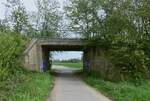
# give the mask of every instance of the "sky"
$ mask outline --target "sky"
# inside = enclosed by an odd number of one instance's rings
[[[36,7],[35,2],[36,4],[36,0],[23,0],[24,6],[25,6],[27,11],[29,12],[32,11],[36,11],[37,10]],[[0,18],[4,18],[6,10],[6,7],[4,5],[6,2],[6,0],[0,0]],[[58,0],[58,1],[60,5],[61,10],[63,6],[65,1],[67,0]]]
[[[58,52],[60,53],[56,52],[53,56],[53,58],[56,59],[61,59],[59,60],[65,59],[80,58],[82,57],[82,52],[70,51],[72,52]],[[35,0],[23,0],[25,6],[27,11],[30,12],[38,10],[36,9]],[[3,19],[5,17],[6,11],[6,6],[5,8],[4,3],[6,3],[6,0],[0,0],[0,19]],[[60,5],[61,10],[62,9],[64,4],[64,1],[66,0],[58,0]]]

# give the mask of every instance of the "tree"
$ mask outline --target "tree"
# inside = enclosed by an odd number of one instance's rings
[[[28,16],[25,8],[23,4],[22,0],[7,0],[6,8],[7,7],[8,7],[10,11],[10,15],[9,20],[12,25],[12,26],[9,27],[13,27],[13,30],[18,33],[27,33],[25,32],[26,30],[30,25],[28,21]]]
[[[58,9],[58,2],[55,0],[37,0],[38,17],[37,22],[37,29],[39,30],[40,36],[44,36],[55,37],[59,37],[59,24],[61,17],[60,18],[60,13]]]
[[[66,11],[71,21],[70,26],[72,28],[81,30],[81,34],[83,38],[90,39],[88,42],[94,46],[103,48],[106,53],[107,58],[111,61],[115,68],[120,69],[120,71],[124,76],[127,75],[132,78],[137,79],[146,77],[148,75],[148,71],[150,64],[149,60],[150,60],[149,46],[150,38],[150,12],[149,14],[150,8],[150,2],[147,0],[92,0],[71,0],[70,5],[66,7]]]
[[[0,32],[6,32],[10,30],[10,28],[6,25],[7,21],[4,19],[0,19]]]

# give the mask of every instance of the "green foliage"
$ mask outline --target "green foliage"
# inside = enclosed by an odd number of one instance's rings
[[[150,61],[150,51],[149,46],[150,48],[149,42],[150,44],[150,18],[149,14],[150,8],[150,2],[147,0],[137,0],[139,1],[131,0],[122,0],[124,1],[116,0],[71,0],[70,5],[66,9],[68,16],[72,22],[70,24],[71,28],[75,29],[79,29],[81,32],[81,36],[84,38],[88,39],[87,44],[87,45],[99,47],[104,50],[106,55],[108,59],[115,68],[120,71],[121,77],[122,75],[122,80],[132,79],[137,81],[144,78],[148,78],[149,76],[150,64],[149,59]]]
[[[23,56],[23,52],[26,47],[27,42],[27,38],[15,33],[6,33],[2,32],[4,33],[0,33],[0,82],[0,101],[21,101],[19,100],[26,101],[37,101],[46,100],[46,99],[48,96],[49,92],[53,85],[53,78],[47,73],[43,74],[37,73],[27,72],[27,71],[23,69],[22,60]]]
[[[58,8],[59,8],[57,0],[37,0],[37,4],[38,14],[37,25],[35,26],[39,27],[36,29],[40,31],[37,34],[37,36],[41,36],[45,37],[43,36],[48,37],[46,36],[51,37],[60,37],[60,31],[59,33],[60,23],[61,17],[61,13],[60,13]]]
[[[17,35],[14,33],[0,33],[0,79],[1,81],[6,80],[7,80],[8,76],[13,75],[17,75],[17,72],[21,71],[21,63],[20,59],[21,61],[21,56],[23,52],[23,51],[25,48],[26,42],[24,38],[19,35]],[[17,70],[19,71],[16,71]]]
[[[1,32],[5,32],[9,31],[9,27],[7,26],[6,25],[6,21],[5,20],[1,20],[0,18],[0,30]]]
[[[133,46],[130,44],[126,46],[114,46],[113,48],[109,49],[108,54],[109,52],[108,56],[111,61],[116,68],[120,69],[120,73],[122,74],[122,79],[125,80],[132,78],[133,80],[137,80],[138,81],[139,79],[146,78],[150,75],[149,74],[148,68],[149,68],[146,63],[146,59],[149,59],[147,55],[145,55],[145,52],[141,49],[139,49],[135,46]]]
[[[23,1],[21,0],[7,0],[7,4],[4,5],[7,7],[9,8],[7,9],[11,9],[10,12],[12,14],[8,15],[11,17],[7,17],[7,20],[9,20],[11,25],[10,27],[13,27],[13,31],[19,33],[24,32],[26,31],[27,33],[26,29],[30,30],[29,29],[30,25],[28,21],[28,16],[25,8],[23,4]]]
[[[30,73],[26,73],[26,78],[24,82],[18,85],[16,89],[13,90],[13,93],[12,91],[8,97],[7,96],[8,101],[46,101],[50,93],[49,93],[53,86],[53,80],[54,80],[52,76],[51,77],[49,73],[39,74],[41,73],[34,73],[28,72]]]
[[[90,38],[92,36],[96,36],[94,35],[98,36],[96,34],[99,30],[97,29],[100,29],[104,26],[100,26],[99,23],[99,22],[101,22],[96,20],[100,18],[95,14],[97,14],[97,10],[95,10],[99,8],[100,1],[98,0],[70,0],[70,2],[68,6],[66,6],[66,11],[67,15],[70,19],[71,20],[70,23],[69,28],[74,30],[78,32],[79,31],[81,35],[82,38]],[[101,21],[103,20],[101,19],[100,19]]]
[[[95,88],[102,93],[107,96],[114,101],[149,101],[150,97],[149,92],[150,94],[150,87],[149,89],[150,83],[149,81],[143,81],[141,85],[140,86],[136,86],[131,82],[122,82],[116,83],[108,81],[101,80],[99,77],[96,77],[92,75],[88,77],[85,77],[85,81],[90,85]]]
[[[16,76],[18,75],[19,77],[19,73],[23,72],[22,71],[22,66],[21,57],[23,52],[25,48],[26,43],[26,39],[19,35],[14,33],[0,33],[0,79],[1,81],[5,81],[6,80],[11,78],[9,77],[14,78],[11,76]]]
[[[24,49],[25,49],[26,42],[26,38],[24,38],[18,34],[12,33],[5,33],[0,32],[0,82],[0,98],[1,98],[0,100],[4,98],[9,95],[9,90],[10,90],[16,87],[16,84],[23,81],[25,77],[23,68],[22,63],[21,57],[22,57]]]

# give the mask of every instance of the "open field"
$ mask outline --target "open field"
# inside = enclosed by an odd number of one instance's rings
[[[83,66],[83,63],[81,62],[76,63],[66,62],[53,62],[53,65],[60,65],[72,68],[81,68],[82,70]]]

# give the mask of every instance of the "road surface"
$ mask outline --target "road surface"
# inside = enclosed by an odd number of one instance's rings
[[[77,76],[73,75],[74,72],[79,70],[75,69],[69,68],[62,66],[54,66],[53,70],[54,69],[58,74],[56,77],[55,85],[50,97],[49,98],[47,101],[112,101],[110,100],[106,97],[101,94],[102,93],[97,92],[97,91],[86,84]]]

